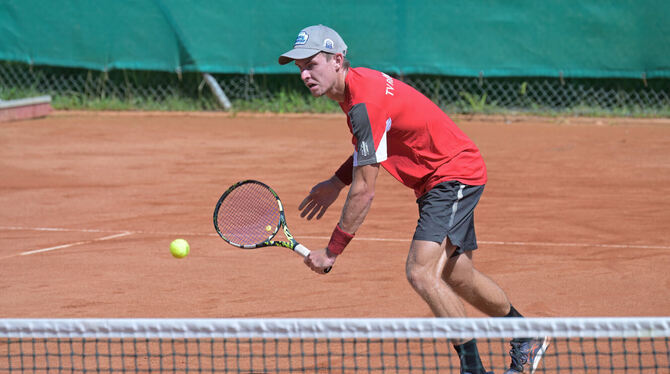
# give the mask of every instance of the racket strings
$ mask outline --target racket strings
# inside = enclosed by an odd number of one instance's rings
[[[254,183],[247,183],[239,186],[230,192],[221,203],[217,217],[217,221],[220,232],[229,241],[242,245],[251,245],[263,242],[274,236],[280,221],[280,209],[275,195],[264,186]]]

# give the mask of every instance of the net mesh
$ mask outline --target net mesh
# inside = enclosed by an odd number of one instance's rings
[[[653,318],[511,319],[279,319],[117,320],[26,320],[10,319],[0,320],[0,372],[36,372],[101,373],[126,372],[317,373],[460,373],[460,362],[450,340],[476,338],[482,360],[487,369],[500,373],[508,368],[510,341],[513,337],[536,336],[551,336],[551,343],[537,369],[536,373],[670,373],[670,318]]]
[[[280,222],[280,208],[276,197],[266,186],[257,183],[249,182],[240,185],[228,192],[217,210],[217,229],[225,238],[233,243],[241,245],[254,245],[269,239],[274,235]]]

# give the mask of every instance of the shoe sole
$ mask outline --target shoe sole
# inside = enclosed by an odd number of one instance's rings
[[[540,362],[550,343],[550,337],[545,337],[540,348],[537,351],[534,357],[530,374],[534,374]]]

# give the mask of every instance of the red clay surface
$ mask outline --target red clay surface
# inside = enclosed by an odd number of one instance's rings
[[[357,236],[330,274],[321,277],[307,269],[297,255],[279,247],[244,251],[227,245],[214,232],[211,213],[220,194],[233,182],[251,177],[273,185],[286,205],[289,227],[300,242],[314,248],[324,245],[341,211],[344,194],[319,222],[300,219],[297,206],[314,184],[329,177],[352,150],[343,115],[259,115],[55,112],[48,118],[0,124],[0,293],[0,317],[185,317],[427,317],[431,313],[405,280],[404,261],[418,214],[413,193],[382,171],[372,210]],[[475,264],[504,288],[518,310],[527,316],[668,316],[670,307],[670,120],[657,120],[502,117],[456,117],[457,124],[478,143],[487,163],[490,180],[475,216],[480,247],[475,253]],[[191,243],[191,254],[181,261],[170,256],[169,242],[182,237]],[[471,316],[482,316],[470,307]]]

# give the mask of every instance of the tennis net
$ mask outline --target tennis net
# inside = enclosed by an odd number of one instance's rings
[[[449,340],[476,338],[482,359],[487,369],[501,374],[509,365],[509,343],[511,338],[551,336],[551,343],[536,373],[670,373],[670,317],[653,318],[484,318],[452,319],[420,318],[396,319],[0,319],[0,373],[22,372],[43,373],[115,373],[120,372],[162,373],[204,372],[235,373],[460,373],[459,360]]]

